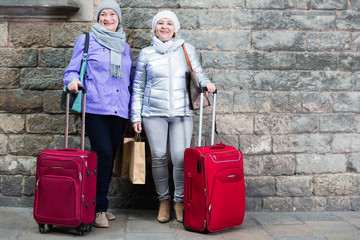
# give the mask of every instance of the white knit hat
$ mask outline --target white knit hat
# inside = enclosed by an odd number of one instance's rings
[[[100,12],[104,9],[110,9],[114,10],[117,14],[119,18],[119,22],[121,22],[122,16],[120,8],[118,3],[113,0],[104,0],[104,1],[100,3],[97,9],[96,16],[97,17],[96,20],[98,23],[99,17]]]
[[[152,21],[152,29],[154,32],[157,23],[160,19],[165,18],[169,19],[174,23],[175,27],[175,32],[177,32],[180,28],[180,24],[178,19],[176,15],[171,11],[166,10],[164,11],[158,12],[154,17]]]

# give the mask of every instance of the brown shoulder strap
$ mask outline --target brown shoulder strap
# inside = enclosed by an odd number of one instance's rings
[[[189,58],[185,47],[185,44],[182,44],[182,45],[187,62],[188,66],[188,68],[191,70],[189,71],[193,71]]]

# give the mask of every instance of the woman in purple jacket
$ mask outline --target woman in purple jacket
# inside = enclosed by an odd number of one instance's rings
[[[85,130],[90,140],[91,149],[97,153],[98,161],[96,211],[95,227],[109,227],[108,221],[116,218],[108,211],[108,198],[109,186],[111,178],[114,152],[121,140],[123,133],[124,124],[129,117],[130,88],[133,77],[133,66],[131,50],[129,46],[126,42],[125,34],[120,24],[121,18],[121,11],[119,6],[114,0],[105,0],[99,6],[96,13],[97,21],[92,27],[92,31],[90,37],[86,73],[83,84],[87,89]],[[78,86],[83,85],[79,80],[79,72],[83,55],[85,39],[84,33],[76,39],[74,46],[72,58],[64,74],[63,80],[65,84],[71,92],[78,92]]]

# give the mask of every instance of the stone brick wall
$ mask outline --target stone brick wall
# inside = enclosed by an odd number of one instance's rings
[[[217,108],[215,141],[236,146],[244,153],[244,164],[246,180],[247,210],[254,211],[337,211],[360,210],[360,80],[360,2],[355,0],[163,0],[156,1],[135,0],[120,0],[124,28],[136,62],[138,51],[149,44],[152,18],[159,9],[171,9],[178,15],[182,28],[179,33],[197,48],[206,71],[219,90]],[[64,114],[59,108],[63,72],[70,59],[75,38],[85,31],[89,31],[93,22],[79,21],[36,21],[0,19],[0,206],[32,206],[36,157],[42,149],[59,148],[63,146]],[[144,186],[132,185],[117,177],[113,178],[110,194],[112,207],[157,207],[150,167],[148,173],[148,183]],[[72,115],[70,121],[70,146],[79,147],[79,117]],[[206,117],[204,125],[204,144],[209,144],[210,117]],[[197,132],[195,128],[193,140],[194,146],[197,141]],[[94,0],[94,12],[100,1]],[[207,108],[204,113],[209,116],[211,111]],[[198,121],[195,117],[195,127]]]

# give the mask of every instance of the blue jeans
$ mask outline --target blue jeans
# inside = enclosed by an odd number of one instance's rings
[[[116,116],[99,115],[86,113],[85,126],[85,130],[90,141],[91,150],[97,153],[98,162],[97,169],[97,180],[96,203],[96,212],[106,212],[108,208],[109,202],[107,197],[112,174],[113,161],[116,150],[122,139],[124,126],[126,119]]]
[[[192,117],[144,117],[143,120],[144,127],[151,151],[152,161],[152,172],[159,201],[170,199],[169,184],[169,177],[168,164],[170,158],[173,165],[174,195],[174,202],[182,202],[184,197],[184,152],[186,148],[190,147],[193,125]]]

